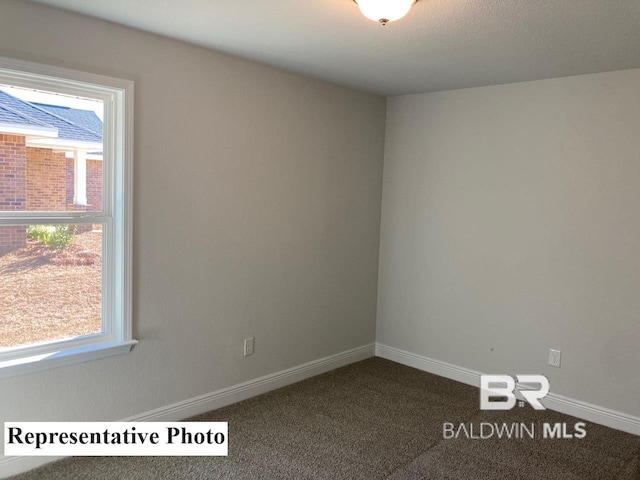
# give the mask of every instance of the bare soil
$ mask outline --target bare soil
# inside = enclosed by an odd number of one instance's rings
[[[72,244],[62,250],[54,250],[30,239],[27,246],[4,255],[0,257],[0,349],[61,339],[101,332],[101,266],[102,232],[89,232],[78,235]]]

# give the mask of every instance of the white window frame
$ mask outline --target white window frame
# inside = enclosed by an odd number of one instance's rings
[[[103,224],[102,303],[102,333],[75,338],[12,348],[0,352],[0,378],[126,353],[138,342],[132,338],[132,261],[131,256],[132,232],[133,126],[133,101],[134,83],[130,81],[51,66],[0,57],[0,83],[97,99],[104,101],[103,160],[103,210],[98,212],[38,212],[18,211],[0,212],[0,226],[39,224]]]

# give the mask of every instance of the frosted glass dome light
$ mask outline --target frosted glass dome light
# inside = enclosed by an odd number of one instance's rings
[[[360,10],[364,16],[383,25],[389,22],[397,20],[403,17],[408,13],[412,6],[418,0],[354,0],[358,5]]]

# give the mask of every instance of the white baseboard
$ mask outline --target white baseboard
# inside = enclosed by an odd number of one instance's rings
[[[632,434],[640,435],[640,417],[630,415],[562,396],[554,393],[549,393],[542,401],[545,407],[549,409]],[[480,387],[480,372],[468,369],[385,345],[377,343],[375,347],[376,356],[383,358],[473,386]]]
[[[382,344],[376,343],[375,350],[376,356],[383,358],[424,371],[476,387],[480,387],[480,376],[481,372],[474,371],[430,358],[391,347]]]
[[[0,459],[0,478],[4,478],[24,472],[38,467],[65,457],[5,457]]]
[[[369,344],[278,372],[223,389],[186,400],[122,420],[120,421],[148,421],[167,422],[178,421],[219,408],[274,390],[355,362],[369,358],[374,356],[375,348],[374,344]]]
[[[640,436],[640,417],[632,416],[627,414],[566,397],[557,394],[551,393],[543,401],[544,405],[549,409],[573,416],[615,429]]]
[[[157,422],[167,422],[178,421],[241,401],[312,377],[374,356],[375,352],[375,344],[369,344],[313,361],[213,392],[179,402],[118,421]],[[63,457],[5,457],[0,459],[0,478],[5,478],[38,467]]]

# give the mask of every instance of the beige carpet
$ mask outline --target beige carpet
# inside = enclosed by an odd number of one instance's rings
[[[229,421],[229,457],[136,457],[67,459],[18,476],[13,480],[132,479],[361,479],[566,480],[640,480],[640,438],[587,422],[587,438],[569,440],[536,438],[475,440],[464,438],[443,440],[442,422],[479,425],[483,422],[534,422],[568,422],[572,427],[578,419],[549,411],[541,412],[518,407],[508,412],[480,412],[478,389],[378,358],[373,358],[192,419],[199,421]]]

